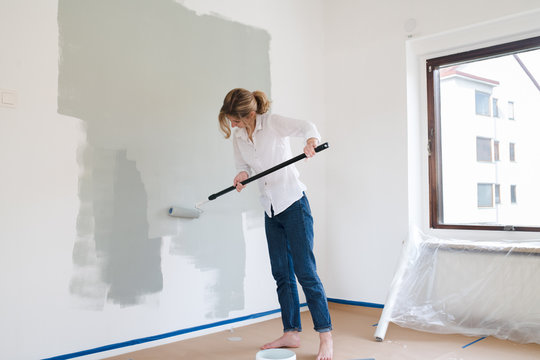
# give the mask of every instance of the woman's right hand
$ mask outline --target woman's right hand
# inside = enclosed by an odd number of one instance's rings
[[[241,182],[249,178],[249,174],[245,171],[241,171],[243,172],[238,173],[234,179],[233,181],[233,185],[235,186],[237,191],[239,192],[246,187]]]

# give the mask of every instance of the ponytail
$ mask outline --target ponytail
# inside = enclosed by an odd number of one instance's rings
[[[270,101],[264,92],[257,90],[252,93],[255,99],[257,104],[257,108],[256,113],[259,114],[263,114],[267,112],[269,110],[270,106]]]
[[[264,92],[258,90],[253,92],[253,93],[245,89],[237,88],[230,91],[225,97],[218,118],[220,128],[226,138],[229,138],[231,134],[231,129],[228,121],[227,116],[233,116],[241,119],[249,115],[251,111],[255,111],[256,113],[261,115],[269,111],[271,102],[270,101]]]

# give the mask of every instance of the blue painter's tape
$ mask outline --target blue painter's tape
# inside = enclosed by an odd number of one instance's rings
[[[486,337],[482,337],[470,343],[463,346],[461,347],[464,348],[465,348],[478,342],[482,340],[486,339]]]
[[[65,360],[97,353],[116,349],[140,344],[185,334],[211,328],[238,322],[262,317],[280,312],[280,309],[270,310],[271,311],[262,312],[241,317],[221,321],[204,325],[174,331],[144,338],[136,339],[118,343],[95,348],[72,353],[43,359],[41,360]],[[307,306],[307,303],[302,303],[301,307]]]
[[[41,360],[65,360],[88,355],[97,353],[154,341],[198,331],[206,329],[257,318],[273,314],[280,312],[280,309],[258,313],[246,316],[203,325],[152,336],[144,338],[136,339],[118,343],[95,348],[72,353],[43,359]],[[328,302],[375,308],[383,308],[385,305],[366,302],[361,302],[332,298],[328,298]],[[308,306],[304,302],[301,307]]]
[[[342,304],[359,306],[375,308],[384,308],[384,304],[379,304],[366,302],[362,302],[346,300],[331,298],[327,298],[328,302],[330,302]]]

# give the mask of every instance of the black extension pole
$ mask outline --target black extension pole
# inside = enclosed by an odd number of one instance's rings
[[[241,184],[246,185],[251,182],[267,175],[282,168],[287,166],[300,160],[306,158],[305,152],[301,154],[271,168],[253,176],[241,182]],[[230,186],[230,187],[209,196],[207,200],[213,200],[220,196],[225,194],[237,188],[234,186]],[[328,141],[315,148],[315,152],[319,152],[328,148],[329,146]]]

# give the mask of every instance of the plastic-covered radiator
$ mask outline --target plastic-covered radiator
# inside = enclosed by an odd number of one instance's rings
[[[540,241],[481,241],[443,240],[427,236],[417,231],[411,233],[403,249],[400,261],[374,337],[380,342],[384,339],[389,322],[405,327],[428,332],[447,334],[461,334],[473,336],[492,336],[521,343],[540,343]]]

